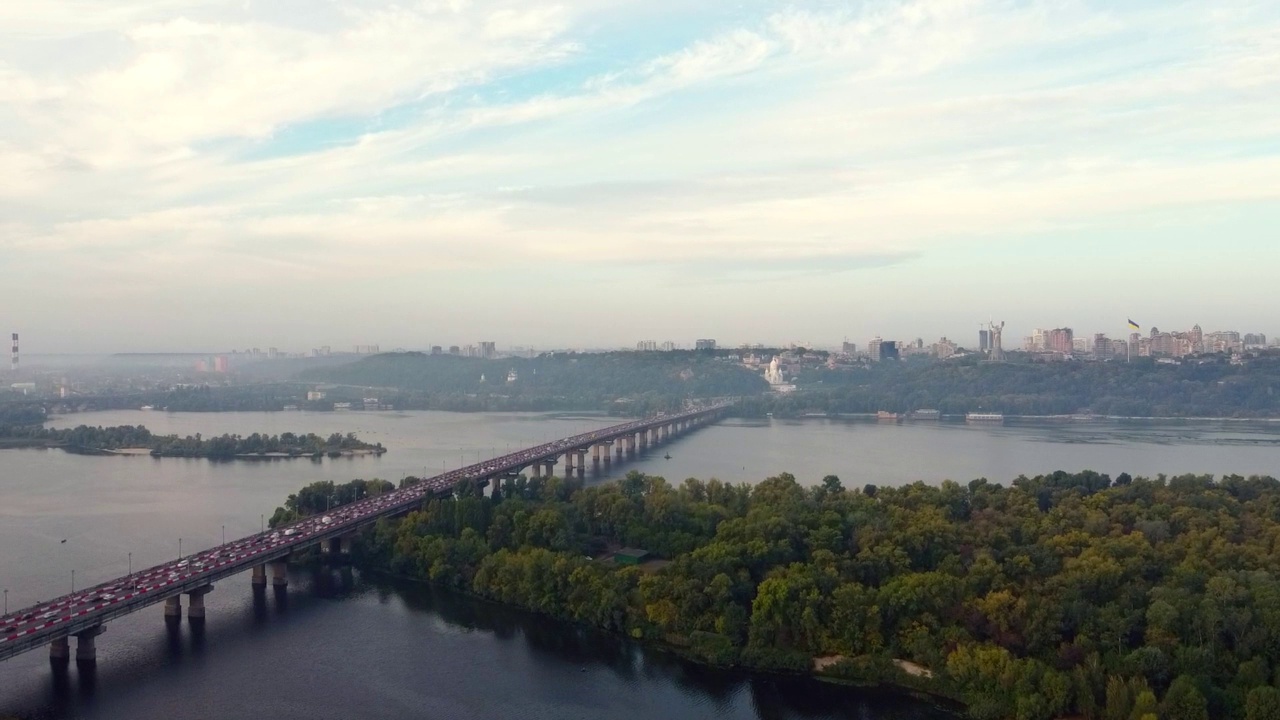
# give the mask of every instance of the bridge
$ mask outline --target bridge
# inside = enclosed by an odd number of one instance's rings
[[[204,622],[204,598],[216,582],[249,570],[254,589],[265,589],[269,568],[273,587],[287,589],[287,561],[294,553],[318,546],[323,554],[349,555],[352,540],[360,530],[382,518],[404,514],[420,507],[425,500],[452,494],[458,486],[468,482],[497,491],[503,481],[529,471],[533,477],[552,476],[556,463],[564,462],[563,477],[583,476],[589,452],[594,466],[608,465],[718,419],[729,403],[717,403],[674,414],[657,416],[596,430],[514,452],[428,478],[407,487],[331,509],[327,515],[309,517],[90,587],[0,617],[0,661],[48,644],[52,663],[68,663],[71,655],[69,637],[77,638],[76,663],[96,663],[96,639],[109,621],[163,601],[166,621],[179,622],[182,615],[182,595],[188,596],[187,616],[191,623]]]

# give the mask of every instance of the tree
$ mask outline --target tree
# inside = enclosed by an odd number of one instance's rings
[[[1161,705],[1159,716],[1164,720],[1208,720],[1208,709],[1206,700],[1197,687],[1194,679],[1188,675],[1180,675],[1172,683]]]
[[[1245,706],[1246,720],[1280,720],[1280,691],[1273,687],[1264,686],[1254,688],[1248,692]]]

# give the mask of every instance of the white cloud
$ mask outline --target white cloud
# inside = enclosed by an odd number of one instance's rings
[[[176,0],[104,4],[54,0],[0,13],[0,249],[8,253],[0,287],[28,281],[50,252],[66,258],[63,273],[89,282],[106,267],[111,277],[224,286],[259,292],[276,276],[327,282],[351,276],[512,271],[542,265],[688,263],[920,256],[950,243],[1067,227],[1104,228],[1133,213],[1278,199],[1280,162],[1249,148],[1275,142],[1280,102],[1280,14],[1263,4],[1240,2],[1099,6],[1080,0],[908,0],[852,6],[803,1],[706,29],[700,38],[674,47],[592,34],[582,18],[641,12],[627,2],[533,6],[508,1],[305,3],[311,14],[271,5]],[[323,121],[342,121],[342,140],[267,157],[290,132]],[[617,63],[612,41],[646,48]]]

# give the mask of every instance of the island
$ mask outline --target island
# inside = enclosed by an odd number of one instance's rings
[[[689,479],[679,484],[634,472],[618,483],[587,487],[568,479],[521,478],[506,481],[493,498],[468,483],[400,519],[379,521],[354,544],[354,562],[366,569],[425,581],[676,650],[699,662],[777,672],[812,673],[835,682],[888,686],[959,702],[970,718],[1165,720],[1270,720],[1280,717],[1280,552],[1280,482],[1270,477],[1111,477],[1091,471],[1015,478],[1009,486],[988,481],[848,489],[833,475],[808,488],[786,473],[751,485]],[[291,496],[276,522],[323,511],[331,495],[350,501],[390,489],[387,483],[357,481],[345,487],[325,483]]]
[[[246,436],[227,434],[206,438],[200,434],[184,437],[176,435],[155,435],[143,426],[94,427],[82,425],[74,428],[55,429],[38,426],[0,426],[0,448],[58,448],[78,454],[113,455],[147,455],[155,457],[204,458],[218,460],[259,460],[379,455],[387,451],[380,443],[368,443],[358,439],[354,433],[334,433],[326,438],[312,433],[269,435],[256,433]]]

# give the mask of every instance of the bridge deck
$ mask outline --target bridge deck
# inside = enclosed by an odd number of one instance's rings
[[[0,618],[0,661],[58,639],[93,629],[113,619],[270,562],[286,559],[296,550],[346,535],[380,518],[396,515],[417,507],[426,498],[449,492],[464,481],[495,479],[557,456],[680,421],[697,421],[712,418],[727,406],[727,402],[671,415],[658,416],[588,432],[514,452],[428,478],[414,485],[335,508],[325,517],[312,516],[288,525],[233,541],[11,613]]]

